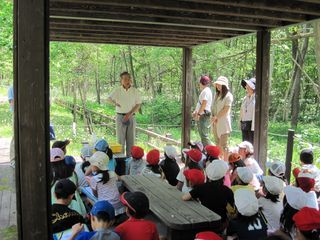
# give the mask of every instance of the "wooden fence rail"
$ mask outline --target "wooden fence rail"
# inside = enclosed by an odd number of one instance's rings
[[[154,132],[149,129],[148,130],[140,127],[136,127],[137,132],[139,132],[148,136],[148,139],[151,140],[153,138],[157,139],[166,144],[176,146],[180,148],[181,146],[181,142],[171,138],[159,134]],[[99,117],[99,124],[101,124],[109,128],[115,132],[115,117],[109,116],[89,109],[85,109],[93,119],[95,115],[96,116]],[[59,105],[67,108],[73,111],[75,109],[77,113],[83,116],[82,106],[76,105],[76,109],[73,104],[73,103],[66,102],[61,100],[55,100],[55,102]],[[158,147],[150,143],[150,140],[148,144],[148,145],[155,148],[159,148]],[[113,124],[108,124],[108,123],[112,123]],[[94,121],[94,119],[91,120]]]

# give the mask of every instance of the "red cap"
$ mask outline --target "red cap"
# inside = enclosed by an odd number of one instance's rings
[[[294,168],[292,171],[293,174],[295,178],[297,178],[301,170],[298,168]]]
[[[237,153],[234,153],[230,154],[230,155],[228,159],[229,163],[233,163],[238,161],[241,160],[241,156]]]
[[[202,184],[205,182],[205,177],[204,172],[198,169],[188,169],[183,172],[183,173],[188,181],[190,181],[194,186]]]
[[[159,162],[160,157],[160,153],[159,150],[155,149],[151,150],[147,153],[146,159],[148,164],[153,165],[157,165]]]
[[[131,154],[133,158],[137,159],[141,159],[144,155],[144,151],[141,147],[137,146],[132,146],[131,150]]]
[[[218,158],[221,152],[220,153],[220,148],[217,146],[209,145],[208,144],[205,148],[206,151],[208,156],[209,156],[213,157]]]
[[[201,158],[202,160],[202,153],[197,149],[191,149],[185,153],[187,154],[185,155],[189,156],[189,157],[192,161],[197,163],[200,162]]]
[[[196,235],[195,240],[224,240],[217,234],[213,232],[207,231],[205,232],[201,232]]]
[[[301,231],[311,231],[315,229],[320,229],[320,211],[313,208],[305,207],[293,216],[293,221],[294,221],[297,228]]]
[[[203,85],[208,85],[211,81],[211,80],[208,76],[204,75],[200,77],[199,82]]]

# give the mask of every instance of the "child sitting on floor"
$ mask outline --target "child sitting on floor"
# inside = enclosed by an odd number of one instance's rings
[[[254,189],[252,185],[250,185],[254,176],[250,169],[247,167],[238,167],[237,170],[236,178],[233,186],[231,186],[232,191],[234,192],[238,189],[242,188],[252,190],[250,191],[254,191]]]
[[[159,236],[158,231],[156,226],[153,222],[145,220],[144,217],[148,214],[149,210],[149,200],[145,194],[141,192],[126,192],[121,195],[121,201],[126,207],[126,212],[129,218],[129,219],[115,228],[115,232],[118,233],[122,240],[159,240]]]
[[[108,167],[110,171],[115,171],[115,160],[113,158],[113,153],[109,145],[105,139],[100,139],[94,144],[94,148],[97,152],[98,151],[106,153],[109,158],[109,160]]]
[[[183,172],[183,173],[187,181],[187,186],[191,189],[195,188],[194,187],[205,183],[205,176],[203,171],[198,169],[188,169]]]
[[[113,206],[107,201],[97,201],[94,205],[90,213],[91,225],[93,232],[80,232],[82,229],[82,224],[77,224],[77,226],[73,226],[72,237],[70,240],[97,240],[101,239],[108,240],[120,240],[119,235],[114,232],[110,230],[114,222],[115,216],[115,212]]]
[[[286,170],[285,166],[282,162],[278,161],[274,161],[276,162],[268,163],[267,162],[268,171],[268,175],[273,176],[274,176],[280,179],[284,182],[284,186],[286,186],[288,184],[287,180],[285,176],[285,172]]]
[[[141,174],[143,169],[144,169],[146,164],[145,163],[143,159],[142,159],[144,155],[144,151],[141,147],[137,146],[132,146],[131,151],[131,155],[132,157],[128,164],[128,175],[137,175]]]
[[[170,185],[175,186],[176,186],[178,181],[177,180],[176,178],[180,170],[180,169],[176,161],[177,154],[176,149],[176,148],[172,146],[165,146],[164,149],[164,153],[165,159],[160,162],[160,164],[159,164],[163,172],[166,179]]]
[[[143,170],[142,169],[142,174],[151,175],[161,178],[165,178],[164,177],[162,170],[159,165],[160,158],[160,154],[159,150],[155,149],[148,151],[146,158],[147,164]]]
[[[203,167],[205,167],[209,164],[214,160],[219,160],[219,159],[221,152],[219,147],[218,146],[208,145],[205,147],[206,155],[205,166]]]
[[[94,176],[87,178],[90,186],[94,194],[98,199],[99,201],[106,200],[112,204],[115,209],[115,216],[119,215],[125,212],[125,207],[121,204],[119,191],[117,187],[117,175],[112,171],[108,171],[108,165],[109,157],[103,152],[98,151],[94,153],[92,157],[89,158],[90,166],[86,173],[87,176],[91,174]]]

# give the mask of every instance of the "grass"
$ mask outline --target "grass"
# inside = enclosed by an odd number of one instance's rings
[[[7,228],[5,228],[0,230],[0,239],[5,240],[16,240],[18,239],[17,228],[16,226],[11,226]]]

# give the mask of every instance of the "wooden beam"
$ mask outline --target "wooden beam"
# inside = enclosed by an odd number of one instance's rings
[[[267,158],[268,138],[268,130],[269,112],[270,90],[270,80],[269,76],[270,60],[270,49],[271,35],[270,31],[263,30],[257,33],[256,60],[256,94],[255,123],[254,140],[255,156],[264,170]]]
[[[14,121],[16,172],[17,212],[18,234],[20,239],[26,240],[43,239],[51,239],[51,208],[49,166],[49,66],[48,62],[49,56],[48,25],[49,21],[48,6],[48,1],[44,0],[14,0]]]
[[[259,19],[265,19],[286,21],[293,22],[299,22],[308,20],[308,17],[306,15],[297,13],[287,13],[279,14],[279,12],[273,11],[267,11],[263,9],[251,9],[247,7],[227,7],[216,4],[212,3],[212,4],[193,2],[174,1],[168,0],[123,0],[119,1],[109,0],[51,0],[50,3],[68,3],[89,4],[93,4],[119,6],[129,6],[133,8],[140,8],[160,10],[166,10],[182,12],[184,11],[189,12],[193,12],[213,14],[225,16],[230,16],[245,17]]]
[[[193,65],[192,58],[192,49],[190,48],[183,48],[183,71],[182,92],[182,117],[183,115],[182,122],[182,137],[181,144],[182,142],[182,147],[188,147],[188,142],[190,142],[191,124],[191,119],[192,97],[192,69]]]
[[[211,29],[192,27],[189,26],[185,27],[177,26],[155,25],[149,24],[129,23],[125,23],[117,22],[88,20],[68,19],[63,19],[51,17],[50,20],[50,24],[58,25],[87,26],[92,28],[97,27],[104,27],[121,29],[142,30],[148,30],[146,31],[157,30],[167,32],[177,32],[193,34],[198,35],[212,35],[210,34],[219,35],[236,36],[246,34],[247,32],[232,30]]]

